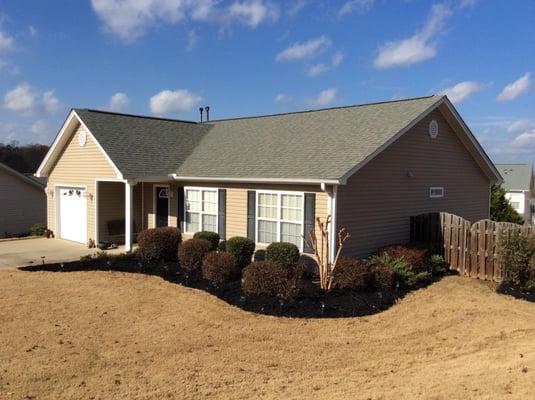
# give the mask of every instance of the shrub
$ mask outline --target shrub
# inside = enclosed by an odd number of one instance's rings
[[[274,242],[269,245],[266,249],[266,260],[285,265],[291,265],[296,263],[299,261],[300,253],[298,248],[295,244],[284,242]]]
[[[31,224],[30,231],[31,235],[34,236],[43,236],[45,232],[47,229],[47,225],[44,223],[36,223],[32,225]]]
[[[371,286],[377,289],[382,291],[391,290],[394,285],[394,279],[395,277],[394,268],[386,257],[390,257],[388,255],[384,255],[381,257],[374,257],[370,262],[371,281],[372,285]]]
[[[144,260],[150,262],[173,261],[177,261],[177,251],[182,240],[182,236],[179,229],[171,227],[159,227],[157,228],[147,229],[140,232],[137,237],[139,253],[140,257]]]
[[[211,251],[212,245],[208,240],[202,239],[191,239],[184,242],[180,247],[178,251],[178,258],[180,262],[182,268],[188,271],[200,271],[204,257]]]
[[[226,241],[226,251],[233,256],[236,262],[237,267],[241,269],[245,268],[251,261],[255,248],[255,243],[252,241],[244,237],[233,237]]]
[[[232,280],[239,276],[240,271],[236,266],[235,261],[233,256],[224,252],[212,251],[206,255],[202,263],[202,276],[206,279],[215,284],[220,284],[224,282]]]
[[[346,257],[340,257],[333,272],[333,286],[342,289],[348,289],[363,290],[368,288],[371,283],[371,263],[368,261],[362,261]]]
[[[448,265],[445,261],[443,257],[440,255],[432,255],[429,260],[429,266],[430,270],[433,275],[441,275],[446,273],[448,269]]]
[[[299,294],[304,270],[304,266],[301,262],[291,265],[285,265],[269,261],[255,261],[250,264],[243,270],[242,279],[242,291],[249,294],[264,294],[282,299],[288,301],[293,301]]]
[[[410,265],[414,272],[418,273],[427,271],[427,263],[428,259],[427,255],[427,251],[423,249],[413,245],[393,245],[382,248],[378,253],[379,255],[385,253],[396,259],[403,257]]]
[[[211,244],[214,251],[218,249],[220,241],[220,237],[218,233],[213,232],[209,231],[202,231],[194,234],[193,238],[196,239],[203,239],[208,240]]]
[[[398,258],[393,257],[385,252],[378,256],[374,256],[374,261],[380,264],[387,265],[393,272],[394,281],[401,287],[405,289],[412,287],[418,283],[430,279],[430,274],[426,271],[416,272],[411,265],[407,262],[403,256]]]
[[[500,250],[504,270],[505,280],[508,282],[525,289],[532,286],[535,281],[535,238],[531,238],[520,235],[519,231],[515,231],[503,239]]]

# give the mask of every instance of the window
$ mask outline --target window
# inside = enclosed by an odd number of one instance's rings
[[[302,251],[303,239],[303,219],[304,197],[303,193],[257,191],[257,242],[263,244],[269,244],[273,242],[287,242],[295,244]]]
[[[520,202],[511,201],[510,203],[513,209],[517,211],[520,209]]]
[[[202,230],[207,231],[218,232],[218,189],[185,188],[185,231],[189,233],[194,233]]]
[[[429,192],[429,197],[432,198],[440,198],[444,197],[444,188],[442,187],[430,187]]]

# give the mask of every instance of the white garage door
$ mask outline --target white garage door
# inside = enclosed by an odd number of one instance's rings
[[[60,211],[59,215],[60,235],[61,238],[82,243],[87,243],[87,200],[85,196],[85,190],[81,188],[71,187],[63,187],[59,189],[59,205]]]

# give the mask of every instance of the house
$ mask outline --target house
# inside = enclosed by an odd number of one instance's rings
[[[22,174],[0,162],[0,237],[3,237],[28,233],[32,224],[37,223],[46,223],[47,217],[45,183],[35,177]]]
[[[302,236],[315,226],[315,218],[332,215],[331,244],[335,243],[337,230],[343,226],[352,234],[344,251],[349,255],[364,256],[384,245],[409,240],[410,215],[445,210],[473,221],[488,217],[490,185],[501,182],[500,175],[449,100],[443,96],[425,97],[319,110],[213,121],[203,123],[114,113],[85,109],[72,109],[36,174],[47,178],[48,224],[59,238],[82,242],[108,240],[117,226],[123,226],[125,248],[130,250],[136,234],[142,229],[160,226],[180,226],[187,237],[200,230],[217,231],[223,239],[238,235],[252,238],[260,247],[275,241],[293,242],[305,253],[311,250]],[[331,257],[336,246],[331,245]]]
[[[495,164],[504,181],[502,186],[506,191],[506,197],[509,201],[511,205],[522,217],[527,225],[532,223],[532,205],[535,198],[535,184],[532,164]]]

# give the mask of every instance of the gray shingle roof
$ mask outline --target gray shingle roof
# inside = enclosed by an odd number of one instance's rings
[[[502,186],[507,190],[524,190],[528,191],[531,190],[533,169],[533,164],[494,164],[500,173],[504,180]]]
[[[363,161],[396,134],[441,100],[443,96],[430,96],[420,98],[302,112],[215,121],[201,124],[191,122],[118,114],[82,109],[75,110],[123,174],[137,177],[176,174],[183,177],[277,179],[339,179],[356,165]]]

